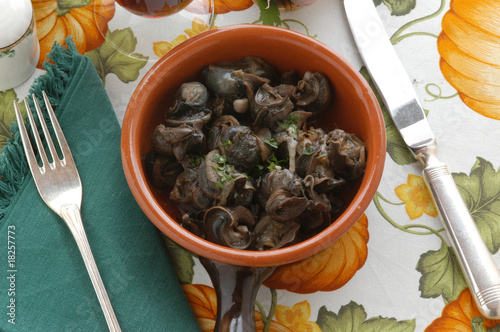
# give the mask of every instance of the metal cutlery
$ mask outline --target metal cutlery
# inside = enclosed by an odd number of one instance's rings
[[[372,0],[344,0],[345,11],[357,46],[368,70],[396,126],[413,154],[424,166],[423,176],[433,197],[449,239],[459,261],[466,280],[480,310],[485,317],[492,319],[500,319],[500,273],[475,224],[446,165],[436,158],[436,141],[411,82],[386,33]]]
[[[59,157],[57,151],[46,124],[39,104],[35,95],[32,96],[33,100],[49,153],[45,150],[26,97],[25,103],[32,132],[35,139],[41,165],[38,162],[30,141],[24,122],[17,104],[14,102],[16,117],[19,127],[24,149],[33,178],[41,197],[48,206],[65,221],[76,241],[88,271],[106,319],[110,331],[117,332],[121,330],[94,259],[83,225],[80,212],[82,197],[82,184],[70,150],[56,117],[45,92],[43,92],[43,97],[62,156],[62,158]]]

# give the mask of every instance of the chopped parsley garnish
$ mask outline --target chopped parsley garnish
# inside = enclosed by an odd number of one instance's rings
[[[236,171],[232,165],[227,164],[227,157],[218,153],[215,153],[211,160],[219,165],[218,166],[212,165],[213,169],[220,178],[220,181],[215,182],[216,186],[222,190],[226,181],[233,181],[234,179],[232,176]]]
[[[221,184],[222,184],[227,181],[232,181],[233,179],[232,175],[234,172],[234,168],[230,165],[223,165],[225,166],[221,166],[215,167],[217,166],[212,166],[213,170],[219,175]],[[216,183],[219,188],[223,188],[221,187]]]
[[[268,165],[267,167],[270,172],[272,172],[276,166],[278,166],[283,167],[289,160],[288,156],[287,158],[282,160],[278,160],[274,153],[273,153],[270,158],[267,159]]]
[[[325,154],[320,155],[316,157],[316,159],[320,159],[324,157],[327,157],[328,154],[325,153]]]
[[[216,163],[219,164],[225,165],[225,164],[227,161],[227,157],[223,155],[218,154],[220,153],[215,153],[211,160]]]
[[[237,70],[239,71],[234,71],[233,74],[236,74],[241,81],[243,78],[243,71],[241,70]]]
[[[311,147],[310,145],[306,145],[304,149],[303,150],[302,154],[307,155],[311,155],[315,152],[314,151]]]
[[[298,116],[292,113],[287,116],[287,118],[285,118],[284,122],[277,122],[278,126],[286,130],[290,128],[291,126],[295,126],[296,128],[296,125],[299,121],[300,120]]]
[[[227,140],[222,144],[222,148],[223,147],[231,146],[233,144],[232,141],[228,139],[229,140]]]
[[[205,160],[205,156],[194,155],[194,154],[189,156],[191,161],[190,164],[191,167],[195,168],[199,167],[204,160]]]
[[[266,144],[274,148],[278,148],[278,144],[275,139],[268,139],[261,137],[261,140]]]

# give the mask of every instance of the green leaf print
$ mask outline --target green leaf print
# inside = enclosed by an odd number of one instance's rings
[[[175,270],[178,278],[181,284],[191,284],[193,279],[194,273],[194,264],[193,254],[180,246],[164,235],[162,235],[163,240],[169,256]]]
[[[258,5],[260,9],[260,19],[264,25],[281,26],[281,21],[279,8],[276,4],[275,0],[257,0]]]
[[[382,0],[382,1],[389,9],[391,13],[391,15],[400,16],[408,14],[415,8],[416,4],[416,0]]]
[[[142,55],[134,52],[137,44],[137,39],[130,28],[126,28],[107,32],[106,37],[106,41],[99,47],[89,52],[85,53],[92,61],[100,77],[105,84],[105,76],[111,73],[116,75],[122,82],[127,83],[137,80],[139,74],[139,70],[147,64],[148,57]]]
[[[354,331],[358,331],[361,325],[366,321],[367,315],[363,307],[352,301],[348,304],[341,307],[338,314],[328,311],[324,305],[319,309],[317,322],[316,322],[323,332],[328,332],[341,331],[345,332]]]
[[[17,95],[14,89],[10,89],[0,93],[0,150],[7,144],[7,140],[12,137],[10,130],[11,124],[16,120],[13,103],[17,101]],[[17,103],[20,108],[22,116],[26,116],[26,109],[23,102]]]
[[[403,332],[410,332],[415,330],[415,320],[410,320],[398,321],[394,318],[384,318],[380,316],[371,318],[367,320],[367,315],[363,307],[363,306],[352,301],[348,304],[341,307],[338,314],[328,311],[325,306],[321,307],[318,313],[318,320],[316,322],[323,332],[335,332],[339,331],[346,332],[376,332],[380,331]]]
[[[460,268],[459,263],[452,249],[443,240],[441,247],[438,251],[432,251],[422,254],[417,264],[416,270],[422,273],[419,289],[423,298],[435,298],[442,295],[446,303],[456,299],[462,290],[467,287],[466,283]]]
[[[384,318],[380,316],[369,319],[363,323],[362,328],[359,330],[362,332],[376,332],[380,331],[403,332],[410,332],[415,330],[416,325],[414,319],[412,320],[398,321],[394,318]]]
[[[500,245],[500,168],[496,171],[491,163],[482,158],[478,157],[475,164],[472,168],[469,176],[463,173],[454,173],[453,177],[466,204],[477,226],[482,237],[488,248],[493,254],[499,251]]]
[[[393,160],[395,162],[400,165],[406,165],[414,163],[416,161],[411,152],[408,148],[398,130],[395,126],[393,121],[384,104],[381,97],[376,88],[369,74],[367,69],[363,66],[360,71],[361,74],[369,84],[374,93],[381,108],[385,124],[386,129],[387,143],[387,151],[389,155]]]

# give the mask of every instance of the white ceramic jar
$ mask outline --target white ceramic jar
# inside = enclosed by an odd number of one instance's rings
[[[34,73],[39,57],[40,49],[36,33],[35,18],[32,5],[30,0],[0,0],[0,91],[2,91],[16,87],[23,83]]]

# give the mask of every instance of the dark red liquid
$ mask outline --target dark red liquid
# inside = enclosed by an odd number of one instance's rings
[[[173,14],[185,8],[192,0],[116,0],[117,3],[131,12],[137,15],[152,17],[165,16]]]

